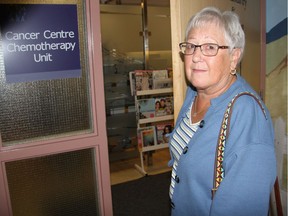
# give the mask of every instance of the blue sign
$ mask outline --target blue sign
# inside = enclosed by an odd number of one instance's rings
[[[44,80],[81,77],[79,41],[77,15],[77,5],[41,4],[1,4],[0,9],[0,26],[6,78],[6,82],[10,83],[15,82],[23,82],[39,80]]]

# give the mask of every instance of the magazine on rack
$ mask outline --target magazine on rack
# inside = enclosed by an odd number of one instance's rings
[[[172,87],[172,77],[169,77],[168,72],[168,70],[157,70],[153,72],[153,89],[170,88]]]
[[[168,137],[166,137],[166,135],[172,132],[174,125],[175,124],[171,121],[169,122],[160,122],[155,124],[157,139],[157,144],[163,144],[168,143]]]
[[[155,117],[155,98],[148,98],[146,99],[140,99],[136,101],[137,107],[137,114],[139,119],[151,118]]]
[[[146,127],[140,128],[137,129],[138,145],[139,150],[140,150],[144,147],[153,146],[157,143],[156,137],[156,133],[155,126],[150,126]]]
[[[156,116],[172,115],[174,113],[173,98],[172,96],[168,97],[161,97],[155,98],[155,116],[158,117]]]
[[[172,70],[136,70],[129,73],[130,85],[131,91],[131,95],[135,95],[136,90],[137,91],[141,91],[157,89],[166,88],[171,88],[172,86]]]
[[[153,89],[153,72],[149,70],[136,70],[134,74],[135,78],[135,90],[138,91],[149,90]]]

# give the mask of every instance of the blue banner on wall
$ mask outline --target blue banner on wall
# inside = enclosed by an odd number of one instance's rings
[[[0,23],[3,53],[6,78],[6,82],[10,83],[17,82],[24,82],[40,80],[45,80],[80,77],[81,73],[77,13],[77,5],[39,4],[1,4],[0,11]]]

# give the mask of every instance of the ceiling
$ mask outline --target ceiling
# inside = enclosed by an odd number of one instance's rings
[[[100,4],[117,5],[140,5],[142,0],[100,0]],[[170,0],[146,0],[147,6],[154,6],[169,7],[170,5]]]

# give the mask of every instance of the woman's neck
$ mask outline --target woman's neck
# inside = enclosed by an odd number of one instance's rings
[[[208,91],[204,90],[197,90],[197,94],[198,93],[195,97],[191,111],[192,124],[193,123],[195,123],[201,121],[204,117],[207,111],[210,106],[210,103],[211,99],[215,98],[227,91],[234,82],[236,81],[237,77],[233,75],[229,75],[229,79],[227,79],[227,82],[225,86],[224,84],[224,87],[217,91],[212,93]]]

